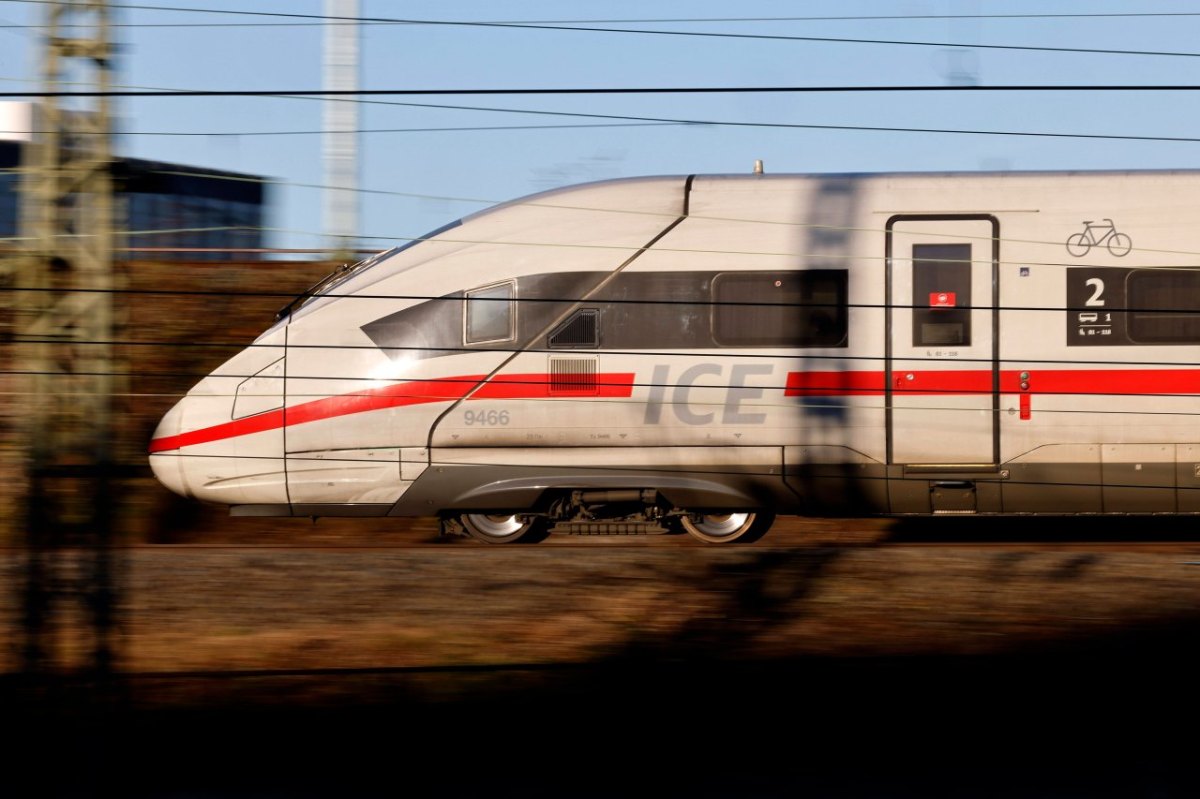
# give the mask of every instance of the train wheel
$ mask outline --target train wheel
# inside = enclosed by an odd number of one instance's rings
[[[755,540],[762,536],[775,520],[773,514],[761,512],[705,513],[684,514],[680,519],[681,525],[685,532],[706,543],[718,543],[747,542]]]
[[[496,544],[507,544],[537,540],[543,527],[540,518],[508,513],[496,513],[494,514],[463,514],[460,518],[461,523],[471,537],[480,541]]]

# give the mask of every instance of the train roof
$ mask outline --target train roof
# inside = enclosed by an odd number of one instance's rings
[[[734,177],[777,177],[823,179],[842,177],[847,178],[911,177],[953,177],[957,178],[991,176],[1047,176],[1118,175],[1147,175],[1170,174],[1200,175],[1200,168],[1128,168],[1124,169],[1026,169],[966,170],[890,170],[868,171],[812,172],[787,172],[697,173],[693,177],[715,178]]]
[[[760,172],[667,173],[632,176],[570,184],[518,197],[489,206],[462,218],[463,222],[516,205],[535,203],[557,196],[637,184],[665,183],[677,185],[690,180],[694,186],[697,182],[750,181],[785,181],[792,182],[865,181],[908,179],[918,180],[949,179],[953,180],[1097,177],[1164,177],[1169,176],[1200,177],[1200,168],[1144,168],[1140,169],[1073,169],[1009,170],[919,170],[815,172]]]

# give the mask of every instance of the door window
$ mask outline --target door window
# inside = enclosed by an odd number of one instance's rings
[[[914,244],[912,250],[913,280],[913,346],[971,345],[970,309],[971,301],[971,244]]]

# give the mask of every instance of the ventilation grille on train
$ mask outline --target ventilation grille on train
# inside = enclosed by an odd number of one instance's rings
[[[597,348],[599,344],[599,311],[595,309],[581,309],[551,332],[548,338],[548,343],[551,348]]]
[[[549,394],[595,394],[598,386],[597,358],[563,357],[551,357],[549,368],[550,377]]]

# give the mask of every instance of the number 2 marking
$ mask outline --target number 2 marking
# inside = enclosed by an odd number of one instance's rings
[[[1104,306],[1105,302],[1101,297],[1104,291],[1104,283],[1102,279],[1098,278],[1090,278],[1085,281],[1085,285],[1092,287],[1094,291],[1091,297],[1085,301],[1085,305],[1090,307],[1099,306]]]

